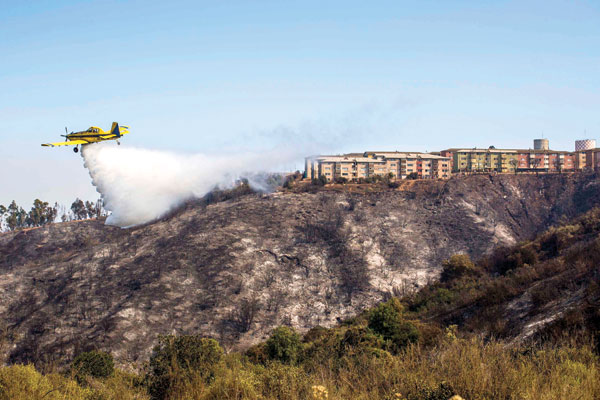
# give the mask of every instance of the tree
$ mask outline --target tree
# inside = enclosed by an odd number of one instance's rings
[[[11,231],[20,228],[25,227],[26,222],[27,214],[24,209],[17,205],[14,199],[8,207],[6,212],[7,216],[6,219],[6,223],[8,227]]]
[[[192,372],[199,374],[207,382],[214,378],[214,368],[222,358],[224,351],[216,340],[202,337],[198,335],[185,335],[179,336],[169,335],[159,337],[158,345],[154,347],[148,366],[149,370],[146,376],[152,398],[161,399],[166,398],[172,387],[189,377]]]
[[[73,375],[78,382],[81,383],[85,382],[87,375],[96,378],[105,378],[113,375],[114,371],[114,364],[113,357],[108,353],[96,351],[80,353],[73,361],[71,365],[70,370]]]
[[[532,160],[533,166],[534,170],[535,168],[536,175],[539,174],[539,167],[541,164],[541,159],[537,157],[534,157],[533,162]]]
[[[514,158],[510,160],[509,163],[513,169],[515,174],[516,175],[518,171],[518,163],[517,159],[514,159]]]
[[[72,213],[73,211],[74,218],[79,220],[88,218],[87,217],[87,210],[85,205],[83,201],[78,198],[72,203],[71,208]]]
[[[95,217],[98,218],[99,218],[106,215],[106,211],[104,208],[104,202],[101,198],[97,200],[95,204]]]
[[[397,352],[410,343],[414,343],[418,340],[420,335],[418,330],[415,325],[403,318],[403,308],[398,299],[394,298],[385,303],[380,303],[376,308],[372,310],[369,316],[368,326],[372,331],[381,336],[387,343],[387,347],[393,352]]]
[[[90,201],[86,201],[85,204],[86,211],[87,215],[87,218],[91,218],[95,217],[96,213],[96,205],[95,203]]]
[[[476,274],[476,269],[475,265],[467,254],[454,254],[447,260],[443,262],[443,268],[440,280],[444,282],[459,278],[468,274]]]
[[[312,184],[315,186],[323,186],[328,183],[328,180],[326,176],[324,175],[320,175],[319,177],[312,180]]]
[[[243,299],[237,308],[233,311],[232,316],[232,321],[240,333],[249,331],[260,308],[260,302],[255,298],[250,299]]]
[[[8,211],[6,207],[4,205],[0,205],[0,231],[4,230],[4,216],[7,212]]]
[[[293,328],[285,326],[280,326],[275,329],[266,343],[266,347],[267,353],[271,359],[280,361],[284,363],[291,364],[295,363],[297,361],[301,347],[300,337],[296,331]]]
[[[32,208],[27,217],[27,225],[32,227],[36,227],[51,223],[55,220],[57,213],[57,208],[49,206],[48,202],[44,202],[38,199],[35,199]]]
[[[559,155],[556,155],[554,159],[554,166],[556,170],[560,173],[562,173],[563,167],[563,160],[561,160]]]

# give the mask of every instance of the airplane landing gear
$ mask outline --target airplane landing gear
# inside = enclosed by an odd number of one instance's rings
[[[121,141],[116,140],[118,141],[116,141],[118,145],[122,144],[119,142]]]
[[[79,150],[77,146],[76,145],[73,149],[73,150],[76,154]]]

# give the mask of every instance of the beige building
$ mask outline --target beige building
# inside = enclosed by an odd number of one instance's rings
[[[430,178],[439,179],[437,178],[445,179],[449,178],[451,174],[451,158],[429,153],[407,152],[364,152],[365,157],[385,160],[389,172],[393,173],[396,178],[405,179],[409,176],[422,179]]]
[[[323,175],[329,181],[334,181],[339,178],[343,178],[349,181],[357,181],[376,176],[383,176],[390,175],[391,179],[422,178],[434,178],[448,179],[451,174],[451,158],[426,153],[392,152],[366,152],[362,154],[351,154],[335,156],[316,156],[305,158],[305,179],[315,179]]]
[[[333,181],[339,178],[343,178],[349,181],[363,179],[379,174],[384,175],[387,170],[384,161],[380,160],[357,156],[345,155],[339,156],[317,156],[305,158],[305,179],[315,179],[323,175],[329,181]]]
[[[518,157],[519,151],[515,149],[496,149],[492,147],[485,149],[480,149],[476,148],[470,149],[464,149],[456,148],[443,150],[440,155],[452,158],[451,164],[453,172],[499,172],[501,173],[514,172],[518,163]]]

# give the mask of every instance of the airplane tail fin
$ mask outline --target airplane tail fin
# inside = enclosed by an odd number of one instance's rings
[[[110,133],[116,135],[117,138],[120,138],[121,136],[121,135],[118,123],[117,122],[113,122]]]

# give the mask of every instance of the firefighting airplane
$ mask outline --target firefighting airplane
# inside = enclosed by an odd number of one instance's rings
[[[68,132],[66,126],[65,129],[66,135],[61,135],[68,140],[64,142],[46,143],[41,145],[51,147],[70,145],[75,145],[73,150],[76,154],[79,150],[77,146],[81,145],[83,146],[92,143],[110,140],[117,140],[118,145],[120,143],[118,139],[122,136],[129,133],[129,126],[119,126],[117,122],[113,122],[110,132],[104,132],[101,128],[93,126],[84,131],[66,133]]]

